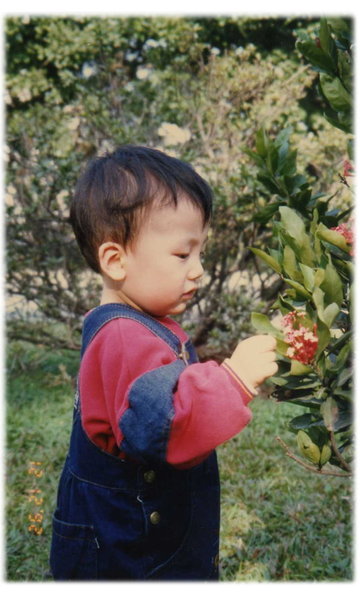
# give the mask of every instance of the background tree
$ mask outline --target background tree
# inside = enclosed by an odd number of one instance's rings
[[[252,309],[269,307],[279,288],[275,276],[255,260],[248,246],[266,247],[272,231],[253,215],[265,208],[268,201],[266,188],[259,192],[255,167],[244,149],[253,146],[257,129],[266,122],[274,136],[286,126],[292,127],[291,141],[298,147],[298,164],[309,171],[315,190],[332,192],[349,135],[333,129],[322,115],[322,102],[314,91],[315,74],[294,47],[297,38],[305,33],[315,36],[317,19],[271,19],[225,18],[219,19],[157,18],[15,17],[6,20],[7,82],[7,211],[9,336],[62,347],[78,348],[82,315],[97,302],[100,280],[85,269],[68,223],[68,204],[77,176],[87,159],[129,141],[156,146],[190,162],[212,183],[216,198],[216,214],[206,262],[207,276],[189,314],[183,315],[203,358],[205,341],[210,347],[212,355],[220,354],[250,330],[249,314]],[[347,202],[345,189],[337,193],[338,202]]]

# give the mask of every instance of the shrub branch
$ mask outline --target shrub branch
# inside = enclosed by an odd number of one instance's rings
[[[333,471],[321,469],[312,466],[304,462],[292,453],[288,446],[285,443],[278,435],[275,439],[276,439],[284,449],[287,456],[289,457],[306,469],[319,475],[326,475],[344,477],[351,477],[351,472],[343,473],[337,471]]]
[[[331,446],[337,458],[344,469],[345,470],[351,473],[351,468],[349,464],[345,461],[338,448],[333,430],[329,431],[330,436]]]

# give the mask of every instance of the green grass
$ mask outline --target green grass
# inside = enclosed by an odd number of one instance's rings
[[[218,453],[222,479],[222,513],[220,561],[221,581],[352,581],[352,487],[350,479],[320,476],[306,471],[286,456],[274,437],[278,435],[295,450],[294,437],[287,429],[287,423],[296,413],[298,408],[259,398],[252,402],[253,420],[243,432],[220,448]],[[45,581],[48,577],[48,557],[51,534],[51,516],[54,508],[58,479],[67,450],[71,424],[73,397],[73,381],[77,367],[77,357],[75,353],[52,352],[22,344],[10,344],[7,386],[6,518],[7,538],[6,561],[8,581]],[[29,516],[43,509],[42,535],[35,535],[29,531]],[[37,478],[29,472],[31,461],[41,462],[42,477]],[[36,486],[39,491],[35,497],[43,500],[37,509],[28,492]]]
[[[253,421],[242,433],[222,447],[219,452],[222,481],[222,544],[221,551],[222,581],[348,581],[352,579],[352,482],[347,478],[321,476],[307,471],[286,456],[275,439],[277,434],[296,452],[295,436],[287,431],[286,424],[300,410],[293,406],[259,398],[252,402]]]

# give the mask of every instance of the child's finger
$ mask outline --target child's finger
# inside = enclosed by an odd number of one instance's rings
[[[239,345],[250,347],[256,349],[260,352],[264,352],[267,350],[271,350],[276,348],[276,340],[273,336],[266,334],[260,335],[253,336],[242,341]]]
[[[268,368],[268,377],[270,377],[274,375],[278,370],[278,366],[276,362],[271,362],[273,363],[269,363]]]
[[[270,362],[275,362],[276,360],[276,353],[272,351],[267,351],[265,355],[267,360]]]

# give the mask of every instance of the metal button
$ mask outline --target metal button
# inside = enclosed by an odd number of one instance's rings
[[[150,514],[150,522],[154,525],[160,524],[159,523],[161,518],[159,513],[156,511],[155,511]]]
[[[156,477],[156,475],[155,471],[151,470],[144,472],[144,478],[145,482],[150,484],[153,483]]]
[[[182,349],[178,356],[187,364],[190,358],[190,355],[188,351],[183,348]]]

